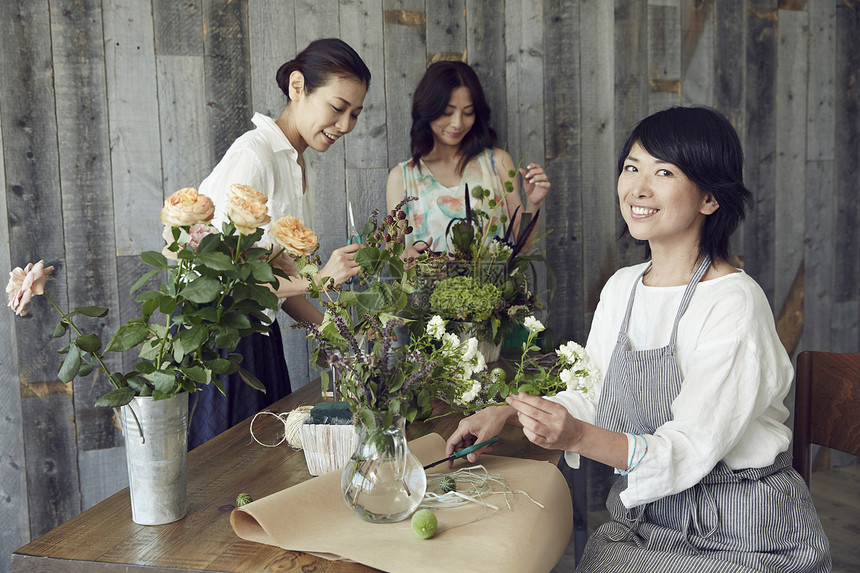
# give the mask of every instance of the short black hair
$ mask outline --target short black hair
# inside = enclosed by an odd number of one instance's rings
[[[316,89],[327,83],[331,77],[354,78],[364,83],[366,88],[370,87],[371,74],[365,63],[352,47],[340,39],[334,38],[317,39],[312,42],[292,60],[285,63],[277,70],[276,79],[280,88],[289,100],[289,77],[293,71],[300,71],[304,77],[304,90],[309,95]]]
[[[703,191],[711,193],[719,205],[718,209],[706,217],[699,243],[699,256],[709,255],[714,262],[718,259],[727,260],[729,238],[745,217],[747,207],[752,207],[752,194],[743,183],[743,152],[737,132],[726,117],[715,109],[704,106],[674,107],[657,112],[640,121],[630,133],[618,156],[618,175],[622,173],[625,161],[633,145],[638,143],[652,156],[676,166]],[[646,256],[650,256],[650,249],[646,244]]]
[[[475,122],[463,139],[460,147],[462,154],[458,169],[462,171],[466,164],[486,148],[491,148],[495,146],[497,135],[490,125],[491,111],[476,73],[468,64],[458,61],[439,61],[430,65],[419,82],[413,96],[411,138],[412,163],[417,165],[422,157],[431,152],[435,143],[430,123],[442,115],[446,108],[455,89],[462,86],[470,90],[475,112]]]

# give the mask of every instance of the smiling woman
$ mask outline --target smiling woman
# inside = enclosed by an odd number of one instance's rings
[[[199,186],[199,190],[213,199],[216,205],[214,224],[219,225],[228,218],[225,210],[231,190],[250,188],[259,192],[273,221],[290,216],[312,229],[314,223],[315,175],[305,164],[303,154],[307,147],[323,153],[338,139],[355,128],[371,78],[370,72],[360,57],[349,45],[338,39],[319,39],[310,44],[292,60],[283,64],[275,75],[278,85],[288,99],[284,110],[277,120],[257,113],[251,118],[256,128],[245,133],[234,142],[211,173]],[[223,383],[226,396],[219,396],[211,386],[199,396],[190,424],[189,448],[193,448],[291,392],[278,323],[273,320],[268,333],[245,338],[237,350],[244,358],[243,367],[254,373],[266,387],[265,395],[245,385],[237,376],[225,377]],[[308,279],[300,277],[290,258],[283,256],[277,260],[292,279],[281,279],[276,292],[284,311],[298,321],[321,322],[322,315],[305,296],[309,285]],[[360,245],[348,245],[334,250],[319,276],[340,285],[357,273],[358,267],[352,257]],[[267,231],[271,223],[262,225]]]

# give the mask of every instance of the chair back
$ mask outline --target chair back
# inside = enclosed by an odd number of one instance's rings
[[[810,444],[816,444],[860,456],[860,353],[836,353],[817,351],[804,351],[799,354],[797,360],[793,460],[793,466],[809,485],[810,478]]]

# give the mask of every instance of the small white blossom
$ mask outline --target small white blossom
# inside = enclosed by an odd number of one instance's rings
[[[427,333],[435,339],[440,340],[445,333],[445,321],[438,315],[434,315],[432,319],[428,323],[426,329]]]
[[[462,358],[464,362],[471,362],[475,357],[478,352],[478,341],[475,337],[470,337],[465,343],[466,348],[463,354],[463,358]]]
[[[544,325],[537,319],[533,316],[529,316],[524,319],[524,326],[533,334],[539,333],[545,329]]]
[[[467,391],[462,394],[461,399],[462,403],[467,404],[472,402],[478,395],[481,389],[481,384],[478,382],[473,382],[471,388]]]
[[[572,365],[582,360],[585,356],[585,349],[580,345],[573,341],[569,341],[558,348],[557,354],[563,357],[566,363]]]
[[[476,364],[474,369],[474,373],[479,373],[485,370],[487,365],[485,358],[481,352],[476,352]]]

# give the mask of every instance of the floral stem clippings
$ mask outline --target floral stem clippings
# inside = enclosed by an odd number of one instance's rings
[[[110,309],[93,306],[78,307],[65,313],[48,297],[61,316],[53,337],[71,334],[71,341],[59,350],[65,357],[58,371],[58,379],[68,382],[98,369],[107,376],[114,389],[96,400],[96,407],[118,407],[127,404],[136,396],[151,396],[156,399],[168,398],[180,391],[195,391],[199,385],[214,383],[223,394],[224,389],[217,376],[238,372],[246,383],[262,391],[265,387],[253,374],[241,367],[242,356],[234,351],[240,339],[255,332],[265,332],[271,320],[264,312],[277,310],[278,298],[268,286],[277,287],[279,277],[290,278],[274,262],[273,247],[258,247],[264,229],[224,223],[220,232],[209,224],[215,209],[211,199],[191,188],[183,188],[168,197],[161,212],[167,245],[162,252],[148,251],[141,254],[141,260],[150,267],[131,288],[132,295],[160,273],[168,279],[156,289],[140,292],[135,299],[141,306],[141,315],[123,324],[105,347],[97,335],[83,333],[74,322],[77,315],[104,318]],[[18,314],[26,314],[24,307],[33,295],[44,294],[45,281],[52,268],[40,263],[12,271],[7,291],[11,307]],[[268,222],[265,205],[255,190],[235,185],[238,201],[229,203],[228,216],[245,224],[261,225]],[[106,352],[122,352],[140,347],[139,361],[130,372],[111,372],[103,359]]]

